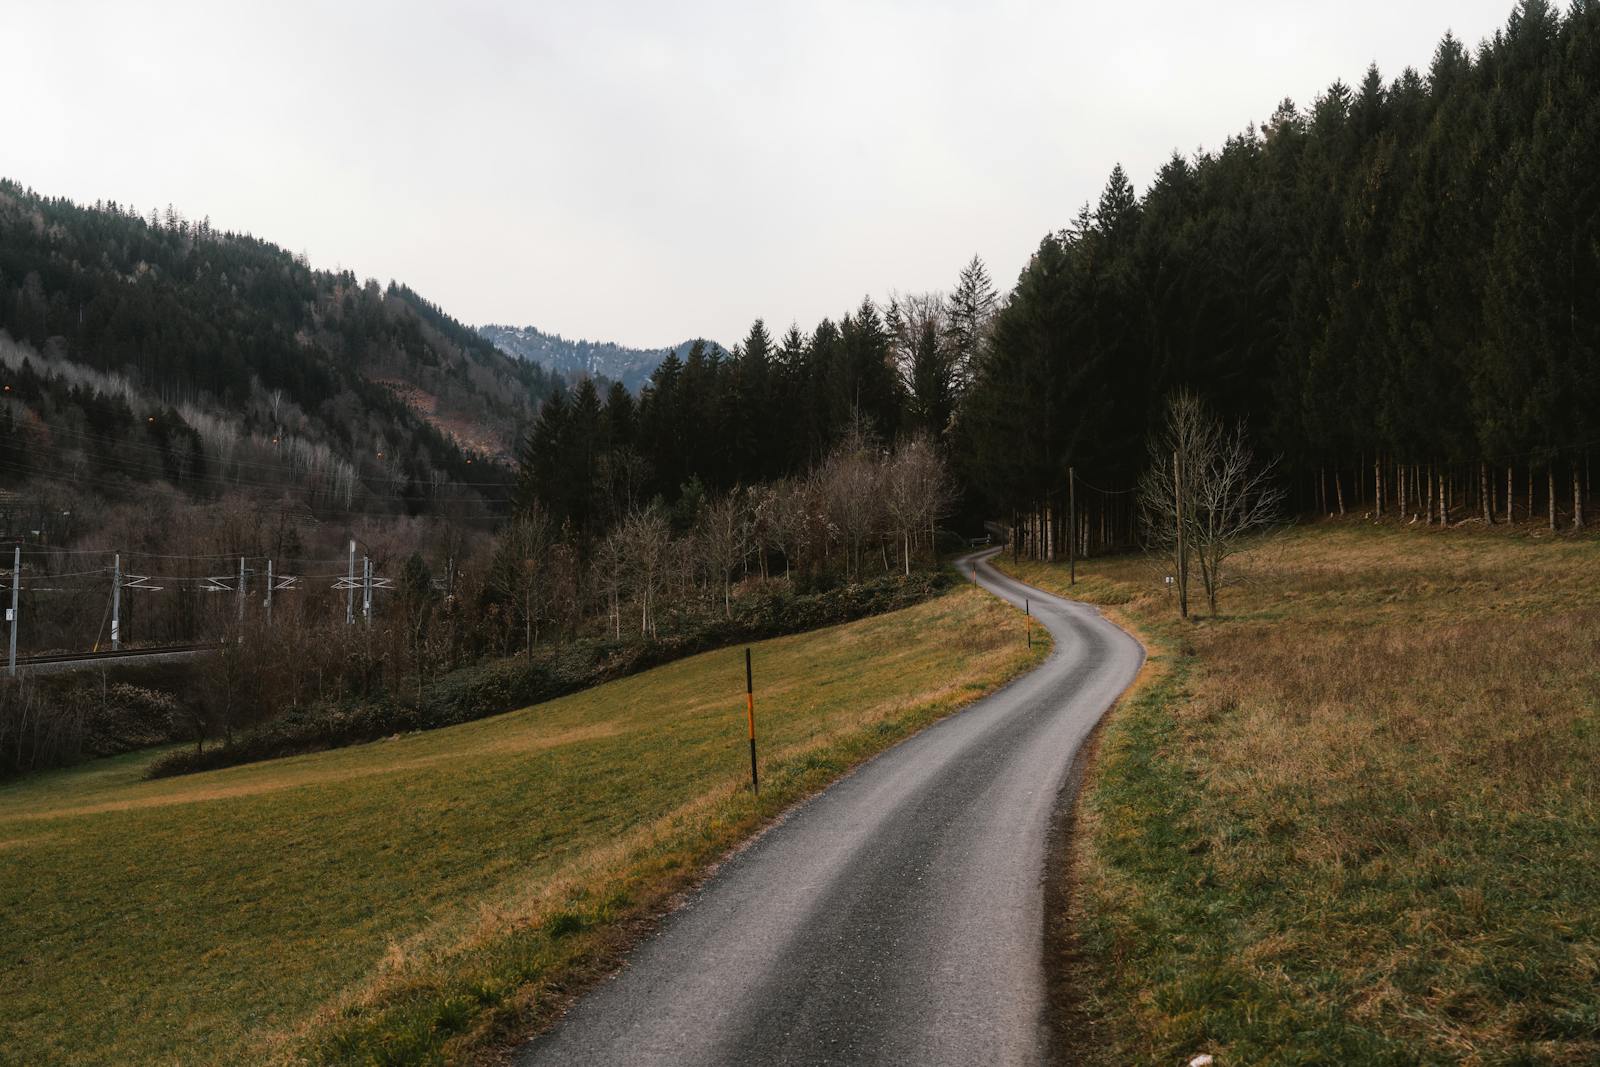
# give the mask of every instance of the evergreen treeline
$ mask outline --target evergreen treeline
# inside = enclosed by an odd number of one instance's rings
[[[691,502],[678,510],[685,524],[692,519],[693,501],[810,470],[853,428],[860,428],[883,444],[918,435],[944,443],[951,432],[961,388],[996,298],[982,265],[974,259],[950,299],[934,295],[894,299],[884,311],[869,298],[835,322],[825,319],[807,336],[794,326],[777,339],[759,319],[729,356],[699,341],[682,360],[672,353],[658,367],[637,400],[617,383],[604,395],[586,378],[569,393],[559,389],[543,406],[520,455],[519,502],[539,501],[557,523],[569,523],[585,543],[654,499]]]
[[[1409,69],[1387,83],[1374,68],[1355,89],[1337,81],[1305,111],[1285,100],[1262,129],[1250,128],[1213,153],[1170,159],[1141,198],[1117,167],[1097,204],[1043,241],[996,320],[961,422],[968,477],[998,504],[1064,547],[1069,471],[1111,492],[1133,485],[1164,398],[1181,388],[1195,390],[1283,458],[1297,502],[1305,510],[1497,521],[1527,515],[1582,525],[1590,451],[1600,426],[1600,3],[1578,0],[1564,15],[1543,0],[1523,0],[1504,29],[1473,52],[1446,35],[1425,74]],[[1132,509],[1123,495],[1088,493],[1080,483],[1080,546],[1133,533]]]
[[[1119,165],[1099,198],[1064,229],[1048,234],[1006,298],[997,302],[976,259],[949,296],[898,296],[882,308],[868,300],[839,320],[774,338],[760,320],[729,357],[700,348],[662,363],[638,399],[584,385],[547,403],[522,451],[523,500],[538,499],[587,538],[646,501],[755,484],[814,465],[857,412],[885,442],[919,430],[939,441],[960,465],[971,499],[1012,518],[1058,551],[1066,547],[1070,471],[1075,472],[1080,552],[1137,537],[1134,488],[1167,398],[1188,389],[1230,421],[1245,420],[1263,452],[1280,455],[1293,505],[1303,511],[1402,514],[1431,522],[1532,517],[1582,525],[1591,449],[1600,436],[1600,2],[1580,0],[1563,14],[1542,0],[1524,0],[1503,29],[1473,52],[1447,34],[1425,74],[1410,69],[1388,82],[1373,68],[1355,89],[1337,81],[1305,111],[1285,100],[1268,120],[1191,159],[1174,155],[1141,197]]]

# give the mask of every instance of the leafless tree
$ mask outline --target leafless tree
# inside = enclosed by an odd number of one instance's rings
[[[951,419],[961,387],[958,351],[950,336],[949,306],[942,293],[893,294],[886,318],[886,326],[890,337],[892,356],[908,402],[907,412],[912,424],[932,433],[943,433]]]
[[[776,518],[778,506],[777,499],[778,492],[776,484],[761,484],[747,488],[745,492],[745,505],[748,510],[750,546],[757,559],[760,575],[764,582],[768,577],[770,552],[777,547]]]
[[[742,493],[735,490],[703,509],[696,531],[698,546],[708,571],[720,590],[725,617],[731,615],[731,589],[734,571],[744,565],[749,553],[751,517]]]
[[[658,506],[629,514],[617,531],[621,556],[624,562],[626,583],[640,610],[641,635],[655,637],[661,596],[667,582],[674,549],[669,522]]]
[[[1185,391],[1168,400],[1166,426],[1150,443],[1150,466],[1140,478],[1139,495],[1148,545],[1172,558],[1178,583],[1187,583],[1188,559],[1197,562],[1210,613],[1216,614],[1219,589],[1224,585],[1226,564],[1246,536],[1266,530],[1277,522],[1284,492],[1273,477],[1277,461],[1258,462],[1251,450],[1243,423],[1229,431],[1198,397]],[[1180,603],[1186,603],[1187,588],[1179,588]]]
[[[536,504],[516,517],[508,526],[496,551],[490,572],[489,583],[492,589],[517,605],[522,616],[525,654],[531,655],[545,591],[544,573],[553,533],[548,516]]]
[[[932,547],[934,522],[948,512],[951,496],[948,473],[938,451],[927,437],[919,435],[904,442],[886,465],[883,500],[895,530],[901,535],[904,574],[909,575],[914,545],[924,530],[929,532]]]
[[[804,557],[812,543],[814,486],[810,479],[798,478],[777,482],[771,490],[768,532],[772,545],[785,557],[785,578],[791,578],[794,565]]]
[[[610,533],[597,544],[591,562],[591,575],[594,588],[603,595],[607,613],[610,619],[615,639],[620,640],[621,599],[625,564],[625,550],[620,528]]]
[[[878,445],[858,418],[852,422],[844,437],[825,461],[819,473],[824,506],[830,525],[836,530],[846,552],[847,571],[852,581],[860,578],[862,547],[879,527],[882,510],[880,495],[881,483]]]

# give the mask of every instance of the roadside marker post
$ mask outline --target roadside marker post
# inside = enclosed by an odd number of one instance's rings
[[[759,796],[759,784],[758,780],[756,738],[754,714],[752,657],[751,650],[748,646],[745,651],[747,690],[747,710],[752,786],[753,793]]]
[[[1027,632],[1027,643],[1030,650],[1032,646],[1031,635],[1031,603],[1029,598],[1025,597],[1025,613]]]

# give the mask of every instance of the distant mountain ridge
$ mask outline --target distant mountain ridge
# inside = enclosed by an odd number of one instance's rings
[[[668,354],[675,351],[683,359],[695,342],[686,341],[673,348],[645,349],[631,348],[614,343],[567,339],[557,334],[547,333],[531,326],[523,327],[495,324],[479,326],[478,333],[508,355],[537,364],[546,370],[569,376],[587,375],[619,382],[636,394]],[[714,342],[704,341],[708,349],[725,355],[727,351]]]

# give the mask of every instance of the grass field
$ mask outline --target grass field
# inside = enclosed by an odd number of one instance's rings
[[[876,751],[999,685],[1045,654],[1025,651],[1021,618],[986,594],[964,587],[909,610],[756,646],[757,710],[764,762],[760,801],[749,794],[741,651],[712,652],[531,709],[452,728],[326,753],[159,781],[140,780],[149,752],[0,786],[0,1062],[20,1064],[314,1062],[429,1063],[470,1058],[544,1020],[567,992],[607,966],[671,894],[778,811]]]
[[[1221,1064],[1591,1064],[1600,1062],[1600,550],[1600,542],[1499,531],[1392,529],[1345,525],[1290,530],[1241,559],[1243,584],[1224,592],[1220,617],[1179,625],[1153,570],[1136,558],[1081,565],[1076,596],[1110,603],[1155,646],[1157,676],[1108,722],[1074,830],[1066,965],[1074,998],[1065,1024],[1082,1063],[1180,1063],[1207,1051]],[[1011,568],[1028,580],[1064,591],[1062,568],[1027,564]]]

